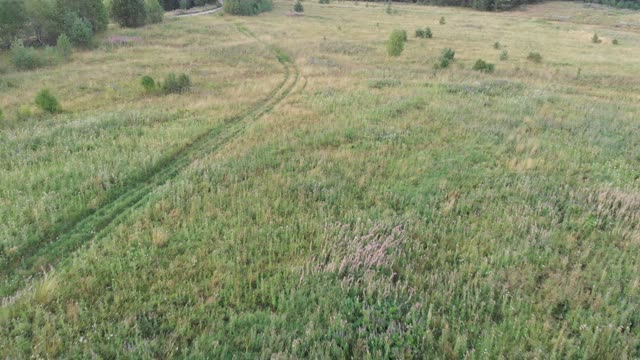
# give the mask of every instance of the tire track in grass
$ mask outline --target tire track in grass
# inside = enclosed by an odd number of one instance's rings
[[[94,212],[80,219],[52,237],[44,238],[23,248],[19,255],[14,257],[0,269],[0,294],[3,298],[1,303],[5,304],[14,302],[20,289],[40,274],[48,267],[68,259],[69,255],[85,243],[93,239],[105,236],[132,213],[147,203],[154,189],[166,183],[199,157],[216,152],[236,137],[252,123],[270,111],[287,97],[298,83],[299,71],[286,53],[275,46],[264,44],[276,57],[284,69],[284,79],[261,102],[245,113],[229,119],[199,135],[180,149],[150,169],[145,177],[128,187]],[[240,24],[236,24],[239,32],[262,43],[253,33]]]

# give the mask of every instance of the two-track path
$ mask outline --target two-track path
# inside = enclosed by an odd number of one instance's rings
[[[282,56],[282,51],[263,43],[277,57],[284,70],[284,78],[263,100],[244,113],[229,119],[197,136],[180,149],[164,159],[146,173],[145,177],[134,182],[94,212],[86,216],[57,234],[43,239],[23,250],[0,268],[0,294],[3,306],[13,302],[19,293],[34,279],[42,275],[44,269],[70,260],[74,251],[91,240],[103,238],[118,225],[125,221],[129,215],[146,204],[154,190],[171,180],[196,159],[219,151],[223,146],[239,136],[248,126],[269,112],[289,95],[298,82],[299,72],[294,62],[290,61],[287,56]],[[238,23],[237,28],[243,34],[260,41],[255,35]]]

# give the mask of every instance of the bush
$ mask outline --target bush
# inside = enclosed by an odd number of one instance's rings
[[[454,61],[455,55],[455,51],[449,48],[445,48],[442,52],[439,61],[436,65],[436,68],[447,68]]]
[[[76,13],[67,13],[64,19],[65,27],[65,31],[69,38],[72,43],[77,46],[85,47],[89,47],[93,39],[94,34],[91,23],[87,20],[81,17]]]
[[[146,92],[149,93],[155,90],[156,88],[156,84],[153,78],[149,76],[143,76],[141,80],[141,84]]]
[[[158,1],[159,0],[145,0],[146,13],[147,17],[146,22],[150,24],[159,23],[163,21],[164,14],[164,10]]]
[[[2,109],[0,109],[0,121],[1,123],[4,119],[4,115]]]
[[[499,60],[501,61],[505,61],[508,60],[509,56],[508,52],[505,50],[503,50],[499,56]]]
[[[21,105],[16,112],[16,118],[20,121],[26,120],[32,117],[33,113],[30,106],[26,105]]]
[[[501,48],[501,44],[499,42],[495,42],[493,46],[495,48],[493,49],[499,50]]]
[[[55,96],[52,95],[49,90],[43,89],[36,95],[35,102],[38,107],[44,111],[51,113],[57,113],[61,111],[61,108],[58,101]]]
[[[432,32],[430,28],[428,27],[424,29],[417,29],[415,33],[415,36],[418,38],[432,38]]]
[[[394,30],[390,35],[387,44],[387,51],[390,56],[399,56],[403,52],[406,35],[406,31],[402,30]]]
[[[179,75],[178,77],[175,73],[171,73],[167,75],[162,86],[163,91],[167,94],[176,93],[180,94],[189,91],[191,87],[191,81],[188,75],[184,74]]]
[[[229,14],[247,16],[256,15],[262,12],[270,11],[273,7],[272,0],[224,0],[224,11]]]
[[[28,19],[27,18],[23,0],[0,0],[0,45],[8,45],[23,29]]]
[[[602,42],[602,41],[597,34],[598,33],[594,33],[594,34],[591,40],[592,40],[592,43],[596,43],[597,44]]]
[[[322,4],[329,4],[330,2],[330,0],[319,0],[319,3]]]
[[[62,34],[58,37],[56,45],[56,49],[59,55],[65,59],[68,60],[70,59],[73,53],[73,48],[71,42],[69,38],[66,34]]]
[[[439,21],[440,25],[442,25],[446,24],[446,21],[444,16],[442,16]]]
[[[144,26],[147,17],[145,4],[145,0],[112,0],[111,5],[111,17],[121,26],[130,28]]]
[[[11,60],[14,66],[19,70],[30,70],[38,68],[44,66],[42,62],[35,49],[28,48],[24,47],[22,40],[16,40],[11,44],[10,53]]]
[[[474,70],[486,73],[493,73],[495,69],[495,65],[484,61],[485,60],[480,59],[478,60],[477,60],[473,67],[473,71]]]
[[[67,13],[74,13],[89,23],[91,26],[92,33],[97,33],[105,31],[107,29],[108,21],[107,10],[102,0],[56,0],[56,4],[55,9],[57,9],[59,18],[63,19]],[[71,38],[71,39],[73,43],[73,38]]]
[[[613,39],[612,42],[613,45],[619,45],[619,41],[617,39]]]
[[[304,8],[301,2],[299,0],[297,1],[296,1],[293,8],[294,12],[301,13],[305,12],[304,11]]]
[[[535,63],[541,63],[543,58],[540,53],[534,52],[530,52],[528,56],[527,55],[527,60],[531,61]]]

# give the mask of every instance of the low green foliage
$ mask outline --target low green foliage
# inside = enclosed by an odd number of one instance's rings
[[[154,79],[150,76],[143,76],[140,82],[145,91],[145,92],[150,93],[157,89]]]
[[[397,79],[391,79],[385,78],[387,79],[375,79],[371,80],[367,83],[369,88],[380,89],[390,87],[396,87],[401,85],[401,81]]]
[[[528,60],[535,63],[541,63],[543,59],[542,55],[540,53],[536,52],[530,52],[527,57],[527,61]]]
[[[171,73],[166,76],[164,81],[162,84],[162,89],[165,94],[181,94],[189,91],[192,85],[190,77],[186,74],[176,75],[175,73]]]
[[[494,49],[498,50],[501,49],[501,44],[499,42],[495,42],[493,46],[494,48]]]
[[[502,61],[507,61],[509,58],[509,54],[507,50],[503,50],[500,54],[499,56],[499,60]]]
[[[619,41],[617,39],[613,39],[612,42],[613,45],[619,45]]]
[[[56,97],[47,89],[44,89],[37,93],[35,100],[35,103],[40,109],[49,113],[57,113],[61,111],[60,105]]]
[[[416,29],[415,33],[415,37],[420,38],[432,38],[433,35],[431,29],[428,27],[423,29],[422,28]]]
[[[495,70],[495,64],[492,64],[485,61],[481,59],[480,59],[475,62],[473,69],[474,70],[486,73],[493,73]]]
[[[397,57],[401,55],[404,49],[404,45],[406,41],[406,35],[407,37],[406,31],[402,30],[394,30],[390,35],[387,44],[387,53],[391,56]]]
[[[25,71],[31,70],[56,64],[59,60],[59,56],[55,49],[56,48],[46,47],[43,49],[37,49],[25,46],[21,40],[16,40],[11,44],[10,57],[11,61],[18,70]]]
[[[294,3],[293,10],[293,11],[298,13],[302,13],[304,12],[304,8],[302,4],[299,0],[298,0]]]
[[[444,69],[449,67],[451,63],[455,60],[455,51],[450,48],[445,48],[441,53],[438,63],[436,63],[435,68],[438,69]]]
[[[94,32],[91,24],[89,21],[75,13],[70,13],[65,14],[65,31],[70,40],[74,45],[82,47],[90,47],[92,43]]]
[[[58,38],[57,40],[56,49],[60,56],[67,60],[68,60],[72,57],[73,53],[73,47],[71,42],[69,38],[66,34],[61,34]]]
[[[593,42],[591,43],[595,43],[598,44],[602,42],[602,41],[599,37],[597,33],[594,33],[594,34],[591,40]]]
[[[319,4],[329,4],[330,2],[330,0],[319,0]]]
[[[443,16],[442,16],[439,21],[440,26],[441,25],[445,25],[446,23],[445,17]]]
[[[159,0],[145,0],[146,13],[147,17],[146,22],[150,24],[161,23],[164,17],[164,10],[158,1]]]
[[[273,7],[272,0],[224,0],[224,12],[229,14],[246,16],[256,15],[263,12],[271,11]]]

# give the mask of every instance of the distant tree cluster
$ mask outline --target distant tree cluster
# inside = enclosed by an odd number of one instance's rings
[[[398,0],[402,2],[409,2],[428,5],[449,6],[471,7],[475,9],[487,11],[502,11],[511,9],[521,5],[526,4],[542,2],[542,0],[405,0]],[[621,8],[640,9],[640,0],[582,0],[586,2],[595,3]],[[377,0],[381,2],[386,0]]]
[[[224,0],[224,11],[231,14],[248,16],[252,15],[256,15],[263,12],[271,11],[273,7],[272,0]]]
[[[160,0],[162,7],[167,11],[179,9],[188,9],[197,6],[203,6],[209,4],[215,4],[219,1],[215,0]]]
[[[96,33],[104,32],[107,28],[109,15],[122,26],[135,27],[151,22],[158,22],[162,20],[163,11],[157,0],[107,0],[107,6],[103,0],[0,0],[0,46],[6,47],[16,39],[22,39],[26,45],[54,45],[61,34],[65,34],[75,46],[88,46]]]

